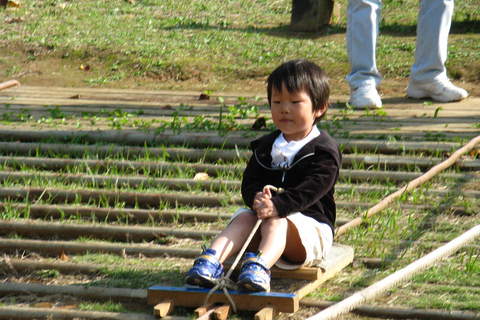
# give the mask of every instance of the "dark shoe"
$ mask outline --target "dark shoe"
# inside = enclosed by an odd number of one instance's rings
[[[241,273],[238,279],[238,285],[241,290],[257,292],[270,292],[270,283],[271,273],[268,266],[260,256],[262,251],[255,253],[247,252],[241,266]]]
[[[215,257],[216,251],[212,249],[206,249],[206,245],[202,245],[203,253],[198,256],[194,261],[194,265],[189,271],[186,278],[186,283],[190,285],[200,286],[206,288],[211,288],[215,286],[223,274],[223,266],[217,258]]]

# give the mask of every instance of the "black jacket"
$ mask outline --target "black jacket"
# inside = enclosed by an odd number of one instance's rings
[[[331,227],[333,233],[336,216],[336,208],[334,198],[334,187],[339,175],[339,169],[341,165],[341,153],[334,139],[326,131],[321,131],[320,135],[305,145],[296,155],[289,169],[272,168],[271,150],[274,142],[281,132],[277,130],[250,143],[253,154],[243,174],[242,187],[242,195],[245,203],[248,207],[252,208],[255,195],[262,190],[265,185],[270,185],[283,188],[285,192],[272,195],[272,200],[281,217],[285,217],[291,213],[300,212],[305,215],[313,218],[320,222],[327,223]]]

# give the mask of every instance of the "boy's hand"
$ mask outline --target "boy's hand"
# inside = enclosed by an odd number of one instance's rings
[[[265,193],[261,192],[257,193],[254,200],[253,210],[257,213],[257,218],[259,219],[263,219],[278,216],[279,214],[275,206],[271,200],[271,193],[270,189],[267,188]]]

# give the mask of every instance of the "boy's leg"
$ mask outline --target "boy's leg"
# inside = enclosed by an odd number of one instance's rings
[[[215,239],[211,244],[210,248],[216,251],[216,256],[222,263],[233,255],[239,252],[245,243],[257,221],[257,217],[249,210],[238,215]],[[252,239],[250,247],[258,248],[259,236],[258,234]]]
[[[232,255],[240,251],[257,220],[255,215],[248,211],[239,214],[220,234],[213,242],[210,248],[203,247],[203,253],[196,258],[193,266],[189,271],[186,278],[186,284],[195,285],[208,288],[214,286],[221,277],[223,273],[223,267],[222,263]],[[258,241],[256,239],[258,248]]]
[[[273,217],[263,221],[261,227],[261,240],[258,253],[247,252],[241,266],[241,273],[238,279],[238,285],[241,289],[251,291],[270,291],[270,269],[283,254],[287,259],[302,263],[306,258],[306,253],[304,249],[297,229],[293,223],[285,218]]]
[[[296,227],[292,222],[285,218],[274,217],[274,218],[265,219],[261,226],[261,241],[258,249],[262,251],[262,257],[269,267],[272,267],[282,255],[292,262],[303,262],[306,258],[306,253]]]

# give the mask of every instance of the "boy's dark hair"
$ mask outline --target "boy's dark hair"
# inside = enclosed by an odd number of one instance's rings
[[[309,95],[312,101],[312,111],[322,110],[325,106],[325,112],[323,112],[321,116],[316,118],[314,123],[316,124],[324,117],[328,105],[329,93],[330,92],[328,79],[323,69],[314,63],[305,59],[301,59],[299,58],[283,63],[271,73],[268,79],[267,93],[269,105],[271,105],[271,99],[273,88],[278,92],[282,92],[282,84],[284,84],[287,90],[291,93],[305,90]]]

